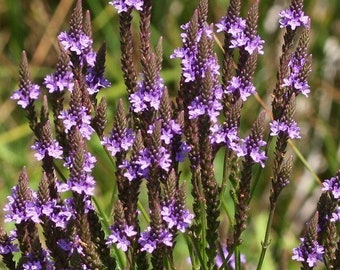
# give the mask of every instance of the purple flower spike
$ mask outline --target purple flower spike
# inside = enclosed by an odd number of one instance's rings
[[[22,198],[20,198],[19,189],[18,191],[18,186],[14,186],[12,189],[12,196],[7,197],[8,201],[3,210],[6,212],[5,217],[5,222],[13,222],[17,224],[19,224],[23,221],[31,220],[36,221],[38,220],[34,217],[38,217],[37,216],[36,214],[32,214],[32,208],[28,206],[32,206],[33,201],[22,201]],[[33,198],[34,199],[38,198],[37,197],[36,193],[35,193],[31,190],[29,190],[29,192]]]
[[[120,226],[115,225],[111,227],[111,233],[108,238],[106,242],[107,246],[108,245],[116,244],[118,248],[126,252],[131,243],[128,239],[137,234],[137,233],[132,226],[125,225],[124,228],[120,228]]]
[[[322,191],[328,191],[332,194],[335,199],[339,199],[340,197],[340,181],[338,176],[336,176],[324,181],[322,184],[323,186]]]
[[[115,157],[117,153],[124,152],[125,150],[125,152],[129,150],[133,144],[134,140],[134,135],[132,130],[131,129],[127,129],[123,131],[123,135],[121,134],[111,132],[110,136],[108,137],[104,137],[102,141],[101,142],[102,145],[106,147],[106,148],[111,154],[111,156]]]
[[[58,39],[65,50],[68,51],[74,52],[75,54],[79,56],[84,55],[86,59],[86,60],[93,59],[87,63],[91,66],[93,66],[95,59],[95,58],[91,49],[91,53],[88,58],[85,54],[89,53],[88,50],[92,48],[91,47],[93,42],[91,38],[84,33],[69,33],[63,32],[59,34]]]
[[[143,9],[143,0],[115,0],[108,3],[113,6],[117,9],[118,14],[119,13],[126,12],[131,9],[135,9],[139,11],[142,11]]]
[[[308,28],[310,24],[310,20],[308,16],[305,15],[303,11],[299,8],[295,8],[291,6],[287,9],[280,12],[279,17],[280,15],[279,25],[280,23],[280,28],[290,27],[293,30],[300,26],[306,27]]]
[[[225,92],[228,94],[232,94],[237,96],[239,95],[242,100],[244,101],[248,100],[246,99],[257,91],[256,90],[253,84],[244,78],[239,76],[233,76]]]
[[[24,109],[31,103],[35,100],[37,100],[40,94],[40,88],[38,85],[30,83],[29,85],[19,89],[12,94],[10,98],[18,101],[17,103]]]
[[[175,228],[180,231],[183,232],[189,227],[192,222],[194,215],[190,213],[187,209],[184,209],[184,207],[178,207],[178,205],[175,205],[175,202],[172,202],[165,205],[162,207],[161,214],[163,219],[167,224],[169,229]]]
[[[0,244],[0,255],[3,255],[19,251],[18,245],[13,243],[16,239],[17,238],[16,231],[12,231],[5,241]]]
[[[141,246],[141,251],[145,251],[149,253],[153,253],[153,252],[159,245],[163,245],[171,247],[173,244],[173,236],[168,230],[164,229],[159,232],[155,232],[151,227],[148,227],[145,231],[141,233],[141,237],[138,241]]]
[[[75,108],[74,110],[70,109],[69,111],[62,111],[58,118],[62,120],[65,126],[65,132],[69,134],[69,132],[73,126],[77,126],[79,128],[80,132],[85,139],[89,140],[94,130],[91,126],[91,116],[88,112],[86,108],[87,107],[82,106],[79,108]]]
[[[277,136],[281,133],[286,133],[290,139],[297,139],[301,138],[300,133],[300,129],[295,121],[291,121],[290,125],[289,123],[288,125],[285,121],[275,120],[271,123],[270,124],[270,128],[271,132],[270,135],[273,136]]]
[[[246,139],[242,140],[240,140],[240,146],[237,150],[237,154],[239,157],[244,156],[250,157],[253,161],[253,162],[258,163],[263,167],[265,166],[264,162],[267,158],[264,150],[263,152],[260,148],[266,145],[266,142],[262,140],[255,140],[250,136],[249,135]]]
[[[306,76],[301,76],[301,74],[304,74],[303,69],[305,68],[306,62],[306,57],[305,55],[301,55],[297,52],[291,56],[289,64],[290,70],[290,74],[288,78],[284,78],[283,82],[284,82],[282,86],[290,87],[293,91],[294,91],[295,95],[302,94],[307,97],[310,92],[310,87],[307,80]]]
[[[293,254],[292,259],[301,262],[305,262],[307,263],[309,267],[314,267],[316,266],[318,261],[322,261],[322,256],[324,252],[324,248],[320,245],[319,245],[317,241],[313,241],[312,246],[308,245],[304,238],[300,238],[301,242],[300,246],[298,248],[294,248],[293,250]]]
[[[102,76],[98,76],[98,75],[94,70],[92,67],[91,69],[89,69],[88,73],[86,76],[86,81],[88,86],[87,89],[90,95],[92,95],[95,93],[99,92],[100,89],[110,87],[111,83],[105,78]]]
[[[53,141],[49,143],[49,145],[44,144],[44,143],[37,141],[31,148],[37,151],[34,155],[37,159],[39,161],[43,159],[46,156],[52,157],[56,159],[62,159],[63,150],[62,148],[56,140],[53,140]]]
[[[57,72],[53,74],[47,75],[44,80],[44,83],[49,92],[49,93],[60,92],[61,92],[68,89],[71,93],[74,85],[73,78],[74,80],[73,73],[68,70],[60,74]]]
[[[261,39],[259,35],[251,34],[246,32],[246,20],[239,17],[232,20],[224,16],[220,22],[216,24],[217,32],[227,32],[231,37],[231,43],[229,48],[241,48],[248,52],[251,56],[254,52],[258,54],[263,54],[263,48],[264,40]]]

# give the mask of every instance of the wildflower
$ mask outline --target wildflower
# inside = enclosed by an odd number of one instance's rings
[[[131,9],[133,8],[139,11],[142,11],[143,9],[143,0],[113,0],[115,1],[111,1],[108,3],[116,8],[118,13],[126,12]]]
[[[340,197],[340,181],[338,176],[325,180],[322,184],[323,186],[322,191],[329,191],[335,199],[339,199]]]
[[[66,134],[67,132],[68,134],[72,127],[76,126],[80,129],[79,130],[83,137],[89,140],[94,130],[91,126],[91,116],[88,112],[87,108],[84,106],[77,106],[66,111],[62,111],[58,118],[62,120],[63,120],[64,125]]]
[[[167,229],[163,229],[158,232],[157,232],[153,229],[149,226],[145,231],[141,233],[141,236],[138,241],[142,248],[140,249],[149,253],[153,253],[153,252],[159,245],[163,245],[171,247],[173,244],[173,236]]]
[[[40,94],[40,88],[38,85],[31,83],[29,85],[24,88],[21,88],[16,91],[11,95],[11,99],[19,100],[17,101],[18,105],[19,105],[24,109],[31,103],[35,100],[37,100]]]
[[[239,17],[231,19],[224,16],[221,21],[216,24],[217,28],[217,32],[224,32],[228,33],[231,37],[229,48],[239,48],[243,49],[249,53],[251,56],[254,52],[259,54],[263,54],[263,47],[264,41],[260,37],[260,36],[253,33],[247,31],[247,25],[245,20]]]
[[[112,157],[116,156],[116,154],[120,152],[124,152],[128,151],[131,146],[133,145],[134,139],[134,135],[132,130],[130,129],[125,129],[118,132],[112,131],[109,137],[104,137],[101,143],[111,154]]]
[[[301,138],[300,133],[300,129],[297,125],[297,124],[294,120],[290,121],[292,123],[287,124],[286,121],[282,120],[273,120],[271,124],[270,122],[270,128],[271,132],[270,135],[273,136],[277,136],[281,133],[283,133],[287,134],[290,139],[294,139]]]
[[[107,246],[108,245],[116,244],[118,249],[119,248],[125,252],[127,251],[129,246],[131,243],[129,239],[133,236],[137,234],[137,233],[132,226],[124,225],[126,226],[120,226],[117,224],[113,226],[111,226],[111,233],[108,238],[106,242]]]
[[[54,141],[48,143],[48,144],[43,142],[37,141],[32,145],[32,149],[36,150],[37,151],[34,155],[37,159],[39,161],[43,159],[46,156],[52,157],[56,159],[61,159],[62,157],[63,152],[62,148],[56,140],[52,140]]]
[[[304,27],[309,27],[309,23],[310,21],[309,17],[305,15],[302,9],[302,5],[294,5],[292,4],[288,9],[281,11],[279,15],[280,17],[279,23],[281,28],[288,27],[292,29],[290,30],[295,30],[296,28],[301,26]]]
[[[307,263],[309,267],[315,267],[317,263],[317,261],[322,261],[322,256],[324,252],[324,248],[320,245],[315,240],[311,242],[309,241],[305,241],[305,238],[300,238],[301,242],[300,246],[298,248],[294,248],[293,250],[293,254],[292,259],[301,262],[305,262]]]
[[[168,203],[163,206],[161,211],[162,219],[166,222],[169,229],[173,229],[174,228],[182,232],[186,232],[185,231],[190,225],[194,216],[194,215],[189,212],[189,210],[185,209],[182,205],[178,205],[173,201],[169,203]]]

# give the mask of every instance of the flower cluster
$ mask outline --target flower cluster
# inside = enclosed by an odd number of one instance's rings
[[[231,37],[231,43],[229,48],[238,48],[243,49],[249,53],[251,56],[254,52],[258,54],[263,54],[263,46],[264,42],[259,35],[255,35],[247,30],[246,24],[246,20],[239,17],[231,19],[228,17],[223,17],[221,21],[216,24],[217,32],[224,32],[228,33]]]
[[[314,267],[316,266],[318,261],[322,261],[322,256],[324,252],[324,248],[320,245],[319,245],[317,241],[313,241],[312,243],[308,243],[304,238],[300,238],[301,242],[300,246],[298,248],[294,248],[293,250],[293,254],[292,259],[298,261],[307,263],[309,267]]]
[[[116,8],[118,13],[126,12],[131,9],[135,9],[139,11],[142,11],[143,9],[143,0],[113,0],[115,1],[111,1],[108,3]]]

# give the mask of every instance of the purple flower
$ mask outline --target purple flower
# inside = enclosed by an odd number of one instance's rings
[[[266,142],[260,139],[255,138],[250,135],[246,139],[242,140],[240,140],[240,147],[238,148],[236,153],[239,157],[244,156],[251,158],[253,162],[258,163],[263,167],[265,166],[264,162],[267,158],[265,154],[265,152],[260,149],[261,147],[266,145]]]
[[[54,226],[65,229],[68,223],[71,219],[73,216],[73,210],[71,206],[67,203],[64,205],[57,204],[56,200],[52,200],[43,205],[42,206],[42,214],[44,215],[56,225]]]
[[[222,247],[223,252],[223,256],[220,255],[222,254],[217,254],[216,258],[215,259],[215,265],[219,268],[221,267],[226,257],[227,258],[229,254],[229,253],[225,246]],[[230,268],[235,269],[235,256],[236,255],[232,254],[227,263],[227,266],[228,264]],[[246,263],[246,258],[244,254],[241,254],[240,257],[241,263]]]
[[[192,214],[186,209],[181,205],[176,204],[173,200],[172,202],[168,203],[163,206],[161,211],[162,219],[167,223],[167,227],[170,229],[174,228],[182,232],[186,232],[185,231],[190,225],[194,216],[193,214]]]
[[[230,35],[231,39],[229,48],[241,48],[248,52],[250,56],[255,52],[259,54],[263,54],[263,48],[264,40],[261,39],[259,35],[256,35],[252,33],[247,33],[250,32],[245,30],[247,25],[245,20],[239,17],[237,18],[231,19],[227,17],[223,17],[221,21],[216,24],[217,28],[217,32],[226,32]]]
[[[236,96],[238,96],[244,101],[246,101],[248,97],[255,93],[256,91],[255,87],[250,81],[246,80],[246,78],[238,76],[233,76],[228,85],[225,92],[227,94],[232,94]]]
[[[28,85],[24,87],[19,89],[12,94],[10,98],[18,101],[17,103],[24,109],[35,100],[37,100],[40,94],[40,88],[39,86],[35,84],[29,83]]]
[[[300,26],[307,27],[308,29],[310,22],[310,21],[309,17],[304,14],[304,13],[299,7],[297,8],[290,6],[288,9],[284,10],[279,13],[280,18],[279,22],[280,26],[280,28],[289,27],[293,30]]]
[[[191,149],[191,148],[186,142],[182,142],[177,152],[176,153],[176,158],[175,156],[176,161],[181,162],[183,162],[185,159],[187,155]]]
[[[30,220],[33,215],[28,215],[28,211],[30,211],[27,206],[31,205],[32,201],[23,200],[20,195],[19,193],[18,186],[14,186],[12,189],[12,195],[7,197],[8,201],[4,208],[4,211],[8,213],[5,214],[5,222],[16,222],[14,223],[19,224],[23,221],[25,221]],[[30,192],[33,199],[37,198],[36,192],[35,194],[30,188],[28,192]]]
[[[108,238],[106,242],[107,246],[108,245],[116,244],[118,248],[124,251],[125,252],[127,251],[129,246],[132,243],[128,239],[137,234],[137,233],[132,226],[124,225],[126,226],[123,226],[115,225],[111,227],[111,233]]]
[[[335,212],[332,213],[332,217],[330,219],[331,222],[339,222],[340,220],[340,207],[338,206],[335,211]]]
[[[147,86],[145,80],[140,81],[137,85],[137,90],[129,96],[129,100],[133,111],[137,113],[139,113],[148,110],[153,109],[157,111],[159,108],[164,89],[164,83],[162,78],[158,77],[155,81],[152,86]]]
[[[26,270],[42,270],[43,268],[40,262],[38,261],[34,261],[32,262],[27,262],[23,264],[23,269]]]
[[[73,240],[69,239],[61,239],[57,241],[58,246],[65,251],[67,251],[69,254],[70,255],[78,253],[79,255],[84,256],[85,256],[84,252],[83,247],[85,244],[86,243],[83,243],[78,235],[76,235]]]
[[[339,178],[338,176],[325,180],[322,184],[323,186],[322,191],[329,191],[335,199],[339,199],[340,197],[340,183]]]
[[[50,93],[59,92],[61,92],[67,89],[71,92],[72,92],[74,84],[74,78],[73,73],[69,70],[67,70],[59,71],[59,69],[54,73],[46,76],[44,80],[44,84]]]
[[[90,68],[86,76],[87,89],[90,95],[94,95],[93,94],[98,92],[100,89],[109,87],[111,84],[108,80],[101,75],[97,74],[97,73],[94,68]]]
[[[12,231],[5,241],[0,244],[0,255],[9,254],[9,253],[18,252],[19,250],[18,245],[13,243],[16,239],[17,238],[16,231]]]
[[[141,233],[141,236],[138,241],[141,246],[141,251],[145,251],[149,253],[153,253],[153,252],[159,245],[163,245],[171,247],[173,244],[173,236],[168,230],[164,229],[163,229],[158,232],[157,232],[149,226],[145,231]]]
[[[295,95],[302,94],[307,97],[310,92],[310,87],[307,81],[307,80],[306,76],[301,75],[306,73],[304,71],[306,65],[307,65],[306,59],[306,55],[300,55],[299,51],[297,52],[291,56],[289,64],[288,64],[290,68],[290,74],[288,78],[284,78],[283,81],[284,82],[282,86],[290,87],[293,91],[294,91]]]
[[[126,160],[125,159],[121,165],[119,165],[119,168],[125,169],[123,175],[130,181],[137,179],[146,178],[148,177],[149,169],[151,165],[151,156],[148,150],[146,149],[142,149],[136,157],[132,157],[130,161]]]
[[[142,11],[143,9],[143,0],[115,0],[108,3],[113,6],[117,9],[118,14],[119,13],[126,12],[130,9],[135,9],[139,11]]]
[[[72,52],[80,58],[81,63],[85,64],[85,63],[89,65],[90,66],[94,66],[96,55],[93,51],[92,48],[92,44],[93,42],[91,38],[84,33],[82,32],[77,33],[71,32],[69,33],[63,32],[59,34],[58,39],[61,44],[66,51],[68,51]]]
[[[124,152],[128,151],[133,144],[134,140],[134,135],[132,130],[130,129],[125,129],[125,130],[118,132],[113,132],[112,131],[109,137],[104,137],[101,143],[111,154],[111,156],[115,157],[117,153]]]
[[[317,263],[317,261],[322,261],[322,256],[324,252],[324,248],[320,245],[319,245],[317,241],[313,241],[312,243],[307,243],[304,238],[300,238],[301,242],[300,246],[298,248],[294,248],[293,250],[293,254],[292,259],[301,262],[305,262],[307,263],[309,267],[315,267]]]
[[[281,120],[273,120],[272,124],[271,122],[270,125],[270,129],[271,131],[270,135],[273,136],[277,136],[281,133],[283,133],[287,134],[290,139],[294,139],[301,138],[300,133],[300,128],[298,127],[296,122],[292,120],[291,123],[287,124],[285,121]]]
[[[71,129],[74,126],[78,126],[79,130],[83,137],[89,140],[94,130],[91,126],[91,116],[85,106],[81,106],[73,109],[69,109],[68,111],[62,111],[58,118],[62,120],[64,124],[65,128],[65,132],[68,133]]]
[[[39,161],[46,157],[47,156],[52,157],[56,159],[62,159],[63,150],[62,148],[56,140],[51,141],[53,142],[43,143],[45,142],[36,141],[32,147],[31,146],[32,149],[37,151],[34,155],[37,159]]]

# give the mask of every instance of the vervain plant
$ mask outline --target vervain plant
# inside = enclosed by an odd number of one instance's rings
[[[178,264],[174,251],[178,245],[175,240],[182,236],[190,257],[187,269],[253,269],[262,269],[266,252],[270,247],[270,234],[280,193],[289,183],[293,168],[293,158],[286,155],[289,141],[300,138],[300,129],[294,118],[296,97],[310,94],[307,78],[311,70],[311,56],[308,52],[310,33],[310,20],[303,10],[303,0],[293,0],[288,8],[280,13],[280,27],[284,33],[271,109],[261,112],[245,138],[240,133],[241,113],[249,97],[257,93],[253,80],[258,57],[262,55],[264,42],[258,34],[258,1],[254,1],[245,18],[240,17],[241,0],[231,0],[225,16],[215,25],[208,23],[208,0],[201,0],[188,23],[182,26],[182,47],[175,49],[170,58],[178,58],[182,64],[177,98],[170,97],[161,75],[162,63],[162,40],[154,47],[151,42],[150,22],[153,0],[115,0],[109,3],[118,11],[121,51],[121,68],[128,96],[129,108],[122,99],[118,101],[111,130],[107,132],[107,106],[105,98],[98,98],[98,92],[110,86],[110,82],[104,77],[106,49],[105,42],[96,53],[92,46],[93,41],[89,12],[83,13],[81,0],[78,0],[71,17],[69,31],[58,34],[60,53],[55,72],[46,76],[42,85],[35,84],[31,79],[27,57],[23,51],[19,71],[19,88],[11,97],[24,109],[36,142],[32,146],[36,159],[42,163],[42,175],[37,192],[31,189],[26,169],[23,169],[5,207],[5,223],[13,222],[16,228],[8,233],[0,226],[0,252],[4,264],[11,269],[175,269]],[[326,269],[340,269],[340,247],[338,222],[340,218],[340,171],[332,178],[322,182],[322,192],[314,215],[307,223],[300,245],[292,251],[291,259],[301,262],[301,269],[313,269],[320,260]],[[268,165],[267,158],[273,156],[267,225],[257,262],[247,260],[240,250],[249,241],[242,236],[249,222],[251,199],[259,181],[269,181],[261,178],[261,169]],[[107,216],[96,200],[96,181],[91,174],[97,159],[88,149],[89,142],[97,136],[112,163],[116,187],[112,192],[112,218]],[[139,13],[139,55],[137,64],[134,54],[135,41],[132,30],[132,17]],[[221,65],[214,50],[215,31],[225,34],[222,46],[223,55]],[[216,177],[214,162],[218,152],[224,152],[222,180]],[[181,173],[186,167],[190,172],[190,180],[185,182]],[[140,193],[146,189],[147,203],[143,205]],[[42,104],[39,108],[36,102],[42,94]],[[222,223],[221,218],[227,216],[229,224]],[[227,196],[231,205],[226,205]]]

